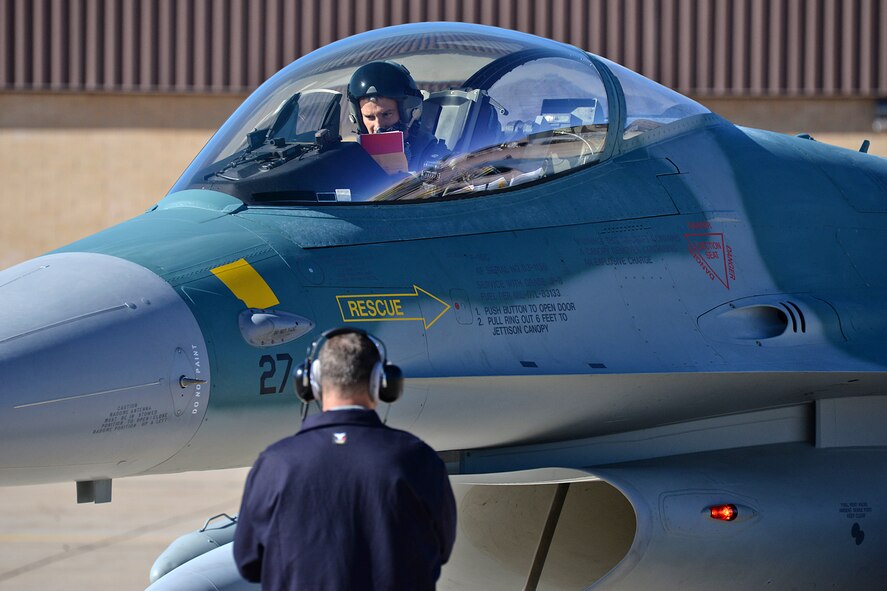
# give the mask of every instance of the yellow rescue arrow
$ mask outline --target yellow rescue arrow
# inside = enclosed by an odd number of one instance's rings
[[[419,321],[423,322],[425,329],[429,328],[445,313],[451,308],[449,304],[437,297],[413,284],[413,293],[337,295],[336,299],[344,322]],[[429,322],[428,317],[433,317]]]

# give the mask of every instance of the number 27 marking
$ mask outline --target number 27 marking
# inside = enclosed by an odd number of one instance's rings
[[[289,354],[283,353],[276,355],[276,361],[281,362],[286,362],[286,368],[283,374],[283,378],[278,389],[275,385],[268,385],[266,381],[274,378],[277,370],[277,364],[274,357],[270,355],[263,355],[258,363],[261,368],[270,367],[263,372],[260,378],[260,395],[272,394],[284,391],[291,369],[293,360]]]

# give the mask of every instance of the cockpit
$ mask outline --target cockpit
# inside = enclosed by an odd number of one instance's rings
[[[250,204],[265,205],[378,203],[466,198],[522,188],[596,165],[645,134],[691,116],[708,113],[703,106],[618,65],[568,45],[522,33],[484,26],[458,23],[424,23],[374,30],[328,45],[293,62],[259,87],[219,130],[170,191],[199,188],[224,192]],[[360,67],[375,62],[396,64],[410,74],[418,91],[410,124],[382,134],[366,134],[349,102],[349,85]],[[414,159],[409,149],[419,136],[431,137],[436,148],[428,159]]]

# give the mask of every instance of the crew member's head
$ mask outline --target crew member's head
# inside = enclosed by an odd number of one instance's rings
[[[378,347],[366,334],[358,332],[349,332],[330,337],[323,345],[318,355],[321,388],[323,393],[322,400],[324,410],[337,406],[353,404],[364,406],[371,409],[376,407],[378,400],[379,375],[374,375],[374,370],[382,361]]]
[[[360,133],[377,133],[396,130],[407,132],[412,124],[421,117],[422,95],[408,70],[402,65],[387,61],[374,61],[359,68],[353,75],[348,86],[348,94],[349,108],[352,121],[357,124]]]

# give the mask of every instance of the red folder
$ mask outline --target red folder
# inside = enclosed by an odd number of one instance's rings
[[[359,143],[388,174],[407,172],[408,166],[404,148],[404,134],[400,130],[382,133],[372,134],[362,134],[358,136]]]

